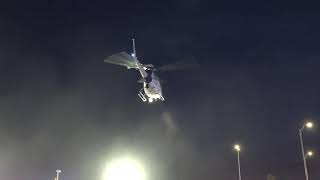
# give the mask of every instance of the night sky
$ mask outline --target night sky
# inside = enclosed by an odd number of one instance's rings
[[[317,5],[274,1],[262,2],[177,0],[169,1],[46,1],[42,0],[1,2],[0,12],[0,180],[34,180],[53,179],[57,167],[62,169],[62,180],[100,180],[102,170],[109,157],[129,152],[143,161],[150,175],[150,180],[229,180],[237,178],[237,168],[236,153],[231,149],[234,142],[242,143],[241,157],[243,180],[266,179],[267,174],[271,173],[283,180],[304,179],[298,132],[306,117],[320,121],[320,29]],[[164,80],[163,91],[166,101],[152,104],[142,103],[137,94],[141,87],[137,82],[140,77],[139,72],[102,62],[106,57],[121,51],[131,52],[131,37],[136,39],[137,54],[142,63],[160,65],[193,56],[200,64],[200,68],[161,74]],[[305,146],[320,152],[320,130],[304,132]],[[319,153],[312,159],[308,160],[311,180],[319,179],[320,157]]]

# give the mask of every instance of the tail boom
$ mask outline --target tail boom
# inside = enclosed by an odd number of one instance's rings
[[[138,68],[140,73],[143,78],[147,78],[147,76],[148,76],[146,71],[145,70],[143,66],[138,60],[136,55],[135,42],[135,41],[136,40],[132,39],[133,43],[133,52],[132,56],[134,61]]]

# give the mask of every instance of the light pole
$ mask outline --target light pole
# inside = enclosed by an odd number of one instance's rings
[[[56,180],[59,180],[59,175],[62,171],[60,170],[56,170],[57,175],[56,176]]]
[[[300,142],[301,146],[302,154],[304,165],[305,176],[306,180],[309,180],[307,167],[306,160],[306,155],[304,149],[302,134],[304,129],[306,128],[310,129],[313,128],[314,125],[313,124],[310,120],[309,122],[307,122],[302,126],[303,127],[299,129]]]
[[[238,179],[241,180],[241,172],[240,157],[240,152],[241,148],[239,144],[235,144],[234,147],[234,149],[237,153],[238,167]]]

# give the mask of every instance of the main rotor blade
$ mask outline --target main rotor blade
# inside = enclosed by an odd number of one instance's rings
[[[200,66],[197,61],[193,58],[189,58],[189,59],[179,61],[165,65],[162,66],[156,69],[159,71],[169,71],[182,70],[196,68],[200,67]]]
[[[125,52],[122,52],[112,55],[103,61],[106,63],[109,63],[117,65],[124,66],[128,68],[137,68],[137,67],[133,59],[134,58],[127,53]]]

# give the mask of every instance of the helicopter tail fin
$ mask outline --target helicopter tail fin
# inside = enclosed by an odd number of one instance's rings
[[[133,51],[134,51],[132,55],[134,61],[139,70],[140,73],[143,78],[146,78],[148,75],[143,66],[138,60],[136,54],[135,44],[135,40],[133,39],[132,38],[133,46]]]
[[[135,41],[133,37],[132,41],[133,49],[133,53],[132,55],[135,59],[137,57],[136,54]]]

